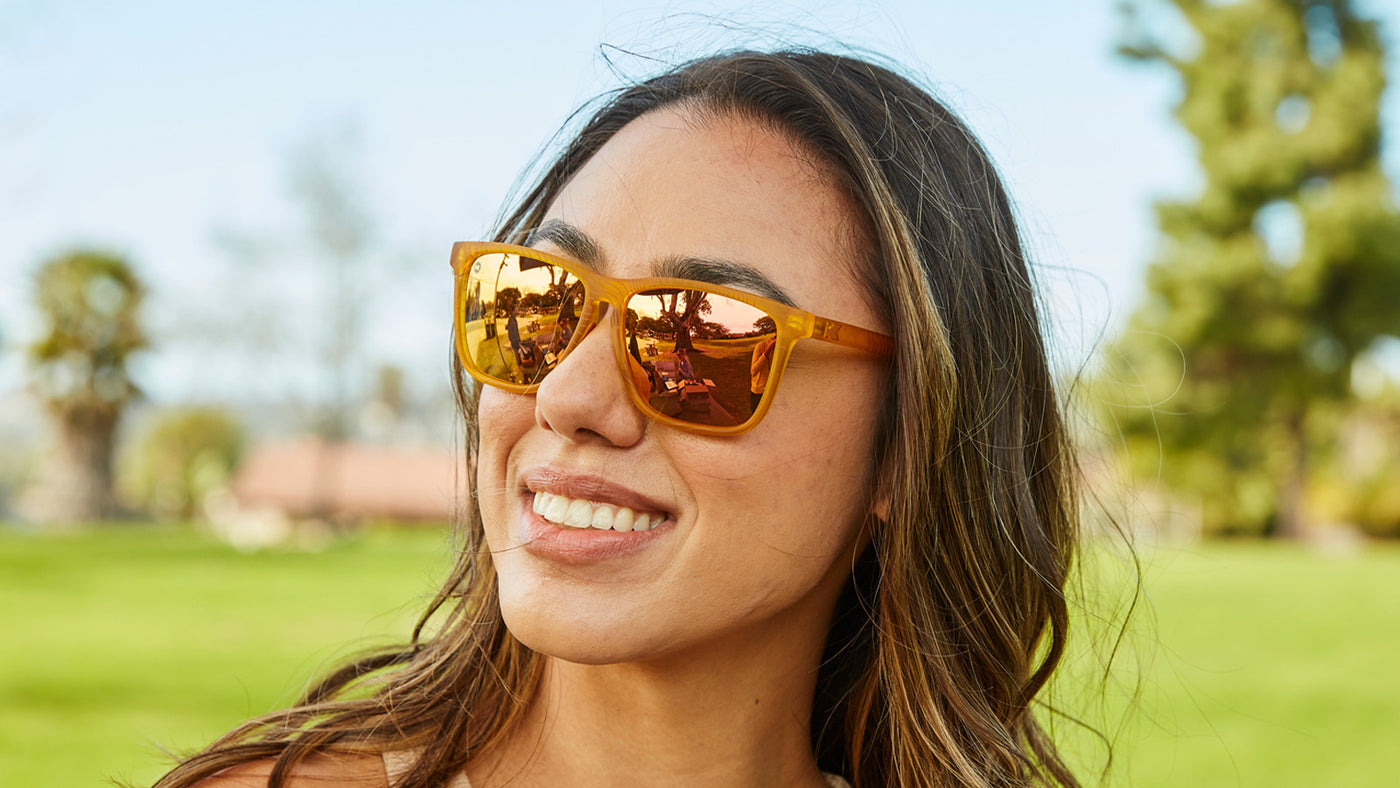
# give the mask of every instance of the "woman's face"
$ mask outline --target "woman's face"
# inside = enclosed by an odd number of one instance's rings
[[[503,617],[516,638],[538,651],[580,663],[641,661],[792,628],[821,634],[853,560],[871,504],[867,492],[884,361],[832,344],[803,340],[796,345],[770,411],[753,430],[734,437],[702,436],[654,423],[632,405],[616,360],[610,324],[595,330],[547,377],[535,395],[516,395],[486,386],[479,401],[480,439],[477,486],[486,535],[498,574]],[[679,261],[699,259],[736,265],[782,289],[796,305],[820,315],[882,331],[849,272],[866,251],[855,247],[850,201],[783,136],[741,119],[707,119],[663,109],[622,128],[576,175],[549,209],[545,224],[555,230],[534,245],[582,259],[610,276],[630,278],[673,274]],[[601,511],[603,519],[632,519],[633,531],[569,527],[550,520],[591,517]]]

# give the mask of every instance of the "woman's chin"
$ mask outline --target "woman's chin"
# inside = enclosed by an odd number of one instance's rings
[[[604,604],[601,600],[594,604],[576,599],[563,603],[540,605],[536,599],[527,604],[512,604],[507,594],[503,593],[501,609],[504,622],[514,637],[535,652],[572,663],[598,665],[640,661],[656,655],[661,646],[653,641],[666,639],[651,637],[645,628],[645,619],[639,620],[637,611]]]
[[[561,622],[549,623],[535,619],[523,622],[508,614],[503,617],[513,636],[532,651],[551,658],[582,665],[606,665],[642,661],[655,653],[645,647],[622,637],[605,627],[596,628]]]

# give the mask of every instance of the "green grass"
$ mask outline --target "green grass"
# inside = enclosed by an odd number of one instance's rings
[[[39,536],[0,531],[0,708],[0,786],[89,786],[115,776],[148,785],[172,763],[160,748],[182,750],[199,746],[251,715],[269,711],[293,699],[309,678],[335,659],[366,646],[406,637],[424,598],[446,569],[445,529],[395,533],[369,532],[316,554],[284,551],[244,555],[190,530],[115,527],[108,530]]]
[[[1124,720],[1124,709],[1132,710],[1117,745],[1111,784],[1150,788],[1174,786],[1379,786],[1396,784],[1395,746],[1400,740],[1400,552],[1394,545],[1376,546],[1354,557],[1323,557],[1294,546],[1261,544],[1215,544],[1193,549],[1143,551],[1145,594],[1120,653],[1106,701],[1087,717],[1094,722]],[[1078,684],[1100,660],[1084,659],[1070,666],[1071,683]],[[1072,749],[1092,750],[1084,736],[1068,735]],[[1103,577],[1122,576],[1120,570],[1099,572]],[[1101,749],[1081,762],[1090,763],[1102,755]],[[1101,633],[1100,647],[1110,643]]]
[[[113,775],[149,784],[170,764],[157,745],[179,750],[199,746],[243,719],[289,702],[311,676],[358,647],[405,637],[425,597],[447,566],[442,530],[369,532],[320,553],[274,552],[242,555],[192,530],[127,527],[53,535],[0,534],[0,786],[87,786]],[[1281,545],[1211,545],[1192,550],[1144,552],[1148,608],[1135,619],[1105,711],[1089,718],[1116,720],[1135,693],[1137,710],[1119,739],[1112,784],[1135,786],[1387,786],[1395,771],[1391,750],[1400,734],[1400,552],[1385,546],[1351,558],[1323,558]],[[1094,661],[1077,657],[1070,662],[1066,686],[1083,684]],[[1084,764],[1097,758],[1088,737],[1062,734]],[[1099,573],[1105,583],[1120,575],[1106,569]],[[1141,692],[1134,691],[1134,673],[1144,679]]]

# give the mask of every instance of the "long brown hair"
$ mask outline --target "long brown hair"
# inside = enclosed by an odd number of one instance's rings
[[[812,155],[859,207],[868,253],[854,271],[868,299],[898,342],[871,475],[884,515],[839,602],[818,679],[811,738],[821,768],[849,776],[856,785],[1078,785],[1033,713],[1034,703],[1063,655],[1069,618],[1064,590],[1075,554],[1078,517],[1073,457],[1054,390],[1028,268],[1010,201],[987,154],[962,122],[927,92],[889,69],[856,58],[806,50],[729,53],[697,60],[617,93],[594,113],[497,228],[497,240],[517,240],[536,225],[567,181],[623,126],[642,115],[668,105],[747,118],[780,131]],[[327,676],[292,708],[251,720],[175,768],[157,786],[186,786],[233,764],[275,757],[274,788],[303,757],[321,750],[367,752],[421,747],[423,753],[402,787],[438,786],[509,732],[534,693],[543,660],[514,639],[501,620],[495,575],[477,506],[469,498],[461,518],[463,544],[453,571],[419,622],[408,646],[371,653]],[[454,363],[456,390],[466,425],[466,456],[473,469],[477,445],[476,390]]]

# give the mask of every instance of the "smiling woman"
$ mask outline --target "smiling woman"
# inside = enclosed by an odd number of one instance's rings
[[[1009,201],[982,148],[956,116],[908,80],[863,60],[809,51],[725,54],[692,62],[619,93],[596,113],[488,242],[455,247],[457,381],[475,479],[458,562],[409,646],[369,656],[329,676],[296,707],[249,722],[170,772],[160,786],[313,785],[332,780],[374,786],[833,785],[1078,785],[1031,711],[1062,654],[1068,620],[1063,592],[1077,537],[1073,464],[1050,378],[1030,280]]]

